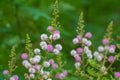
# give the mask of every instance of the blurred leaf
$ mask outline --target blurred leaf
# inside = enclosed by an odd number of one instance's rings
[[[36,8],[28,6],[22,6],[19,8],[23,11],[27,11],[26,12],[33,16],[34,20],[37,20],[41,17],[43,17],[49,20],[50,18],[51,17],[42,11]]]

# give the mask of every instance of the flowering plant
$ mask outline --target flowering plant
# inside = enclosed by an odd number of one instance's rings
[[[71,68],[70,68],[66,70],[64,66],[66,65],[62,58],[62,54],[65,52],[61,52],[64,47],[59,43],[59,41],[61,37],[59,29],[61,27],[59,22],[58,19],[59,15],[58,4],[58,0],[56,0],[54,7],[55,7],[53,14],[53,18],[50,26],[47,27],[47,32],[48,30],[49,34],[43,33],[40,37],[41,41],[40,42],[40,48],[35,48],[33,49],[31,42],[30,37],[27,33],[26,38],[26,47],[25,45],[26,50],[24,54],[23,52],[21,55],[22,61],[22,65],[28,70],[24,75],[25,79],[28,80],[70,80],[74,80],[74,78],[70,78],[68,77],[73,75],[76,77],[80,77],[84,80],[116,80],[120,79],[120,72],[116,70],[113,66],[114,63],[119,59],[120,55],[117,51],[116,53],[116,48],[119,48],[120,50],[120,46],[118,43],[117,45],[112,43],[113,40],[112,35],[113,26],[113,22],[112,20],[108,26],[107,31],[107,32],[103,38],[102,41],[102,45],[98,46],[98,49],[94,51],[91,47],[94,42],[91,41],[92,36],[93,36],[91,32],[85,32],[84,27],[85,27],[83,17],[83,12],[81,12],[79,19],[78,26],[76,32],[77,32],[77,36],[73,39],[73,44],[75,44],[77,45],[77,49],[75,49],[71,50],[70,54],[75,60],[75,65],[74,63],[75,69],[75,71],[72,71]],[[11,51],[11,56],[10,54],[11,61],[9,61],[9,70],[4,70],[3,73],[5,77],[5,80],[18,80],[19,77],[17,75],[13,75],[13,73],[12,73],[17,67],[14,63],[16,54],[15,53],[15,48],[13,47]]]

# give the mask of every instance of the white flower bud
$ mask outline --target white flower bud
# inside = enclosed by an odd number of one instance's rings
[[[46,79],[49,80],[53,80],[50,78]]]
[[[39,55],[37,55],[33,58],[38,58],[36,59],[41,60],[41,56]]]
[[[97,61],[101,61],[103,57],[103,56],[99,54],[99,55],[96,56]]]
[[[53,38],[52,34],[51,36],[50,34],[49,39],[52,40]]]
[[[60,39],[60,34],[53,34],[53,40],[55,40]]]
[[[56,49],[61,50],[62,50],[62,45],[61,44],[57,44],[55,47]]]
[[[103,46],[99,46],[98,49],[99,52],[104,52],[104,50],[105,50]]]
[[[37,71],[33,68],[29,68],[29,73],[35,73]]]
[[[41,36],[41,40],[46,40],[48,38],[47,34],[42,34]]]
[[[30,74],[30,78],[34,79],[35,77],[35,75],[34,74]]]
[[[76,56],[77,54],[76,50],[73,50],[70,52],[72,56]]]
[[[50,65],[50,63],[46,61],[43,63],[44,68],[45,67],[49,67]]]
[[[87,54],[87,57],[91,59],[93,58],[91,57],[93,57],[91,53]]]
[[[109,48],[109,52],[111,53],[114,53],[115,51],[115,49],[113,48]]]
[[[24,66],[27,68],[30,68],[32,65],[30,63],[26,63]]]
[[[14,77],[10,77],[10,80],[15,80],[15,78]]]
[[[83,44],[86,44],[88,40],[85,38],[83,38],[82,41]]]
[[[99,54],[96,50],[94,53],[95,58],[98,54]]]
[[[23,63],[21,64],[26,65],[24,64],[29,63],[28,60],[25,60],[21,62]]]
[[[48,45],[47,44],[45,41],[41,41],[40,44],[41,47],[44,46]]]
[[[79,40],[76,38],[73,39],[73,44],[75,44],[79,43]]]
[[[35,50],[34,48],[34,52],[35,54],[39,54],[40,53],[40,49],[36,48]]]
[[[92,42],[91,41],[87,41],[86,44],[87,46],[91,46],[92,44]]]
[[[101,72],[105,72],[106,71],[106,67],[104,66],[102,66],[100,70]]]
[[[59,50],[58,49],[54,49],[53,51],[56,55],[59,54]]]
[[[76,68],[79,68],[81,64],[80,62],[76,62],[75,65]]]
[[[89,51],[89,47],[85,46],[84,48],[84,52],[85,52]]]

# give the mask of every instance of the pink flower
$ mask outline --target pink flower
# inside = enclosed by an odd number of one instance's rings
[[[114,75],[116,78],[120,78],[120,72],[115,72]]]
[[[48,44],[46,48],[48,51],[52,51],[53,50],[53,46],[50,44]]]
[[[52,68],[55,69],[58,67],[58,64],[54,63],[53,65],[52,63]]]
[[[47,30],[50,31],[54,30],[53,29],[53,26],[48,26]]]
[[[63,73],[66,77],[68,74],[67,70],[64,70]]]
[[[110,62],[114,62],[115,58],[114,60],[114,56],[109,56],[108,61]]]
[[[77,48],[77,53],[82,53],[83,52],[82,48]]]
[[[76,37],[79,41],[80,40],[82,39],[81,35],[77,35]]]
[[[52,59],[50,59],[49,62],[50,64],[54,64],[54,60]]]
[[[57,76],[55,77],[59,79],[60,78],[60,74],[58,73],[57,72],[55,76]]]
[[[115,45],[110,45],[110,49],[111,48],[115,49],[116,48]]]
[[[18,80],[19,76],[18,78],[18,75],[13,75],[13,78],[16,80]]]
[[[35,66],[31,66],[33,67],[31,68],[38,69],[39,66],[38,65],[34,65]]]
[[[90,38],[92,37],[92,33],[91,32],[87,32],[85,35],[85,37]]]
[[[21,56],[22,59],[27,59],[28,57],[27,53],[23,53]]]
[[[4,70],[3,73],[4,75],[8,75],[9,73],[9,71],[8,70]]]
[[[55,30],[54,33],[55,34],[60,34],[60,31],[59,30]]]
[[[108,44],[109,42],[110,41],[106,38],[105,37],[102,41],[103,44]]]
[[[76,56],[75,57],[76,62],[77,61],[81,61],[81,57],[78,55]]]

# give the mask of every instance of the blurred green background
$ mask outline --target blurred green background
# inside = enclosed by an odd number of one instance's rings
[[[21,74],[25,71],[21,72],[20,71],[24,69],[21,65],[21,63],[20,54],[25,51],[25,39],[26,33],[30,34],[31,40],[33,44],[34,47],[39,47],[40,38],[40,34],[42,33],[46,33],[47,32],[46,28],[50,25],[52,16],[51,17],[53,10],[53,5],[55,1],[56,0],[1,0],[0,3],[0,51],[0,73],[3,69],[7,69],[7,68],[9,57],[11,47],[14,45],[16,46],[16,51],[18,59],[17,65],[21,66],[15,71],[17,72],[14,73],[20,72],[19,73],[19,75],[24,76]],[[59,20],[61,24],[62,27],[60,29],[62,37],[61,41],[60,39],[61,45],[62,43],[64,47],[63,51],[63,55],[65,60],[68,59],[68,63],[71,67],[73,66],[74,62],[73,58],[69,55],[71,49],[75,48],[75,45],[72,44],[72,38],[74,38],[76,34],[76,29],[78,21],[79,14],[82,10],[84,12],[85,28],[86,31],[90,31],[94,34],[92,39],[93,43],[92,49],[96,50],[97,46],[101,44],[101,39],[102,39],[107,27],[109,22],[112,20],[114,21],[114,32],[113,36],[115,40],[114,39],[114,43],[119,42],[116,38],[117,35],[120,35],[120,4],[119,0],[59,0],[59,4],[60,16]],[[70,63],[72,60],[72,64]]]

